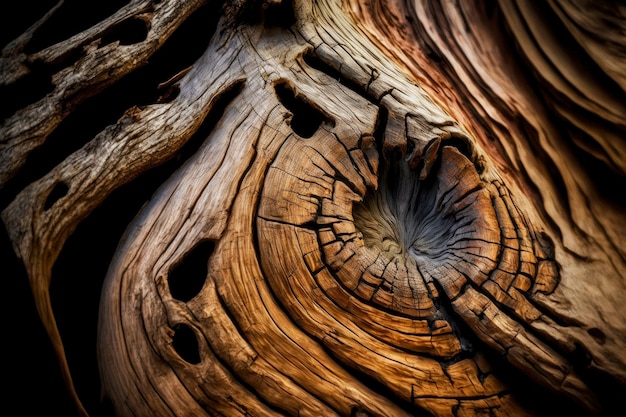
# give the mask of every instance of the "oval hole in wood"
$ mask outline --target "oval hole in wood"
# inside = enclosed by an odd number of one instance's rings
[[[598,344],[603,345],[606,341],[606,336],[603,331],[598,328],[593,327],[587,330],[588,334],[594,338]]]
[[[148,27],[146,22],[140,19],[134,18],[125,20],[113,28],[113,30],[103,36],[101,42],[100,47],[107,45],[116,41],[119,41],[120,45],[132,45],[144,41],[147,37],[148,31]]]
[[[182,359],[191,364],[197,364],[201,362],[198,343],[196,336],[191,327],[185,324],[178,324],[174,326],[174,334],[172,342],[172,345],[174,349]]]
[[[44,204],[44,211],[52,207],[57,201],[65,196],[69,190],[69,188],[64,182],[58,182],[54,187],[48,196]]]
[[[179,300],[185,302],[189,301],[199,293],[203,286],[207,276],[209,259],[214,249],[214,241],[206,240],[198,244],[185,255],[183,259],[176,264],[169,272],[168,277],[168,284],[171,296]]]

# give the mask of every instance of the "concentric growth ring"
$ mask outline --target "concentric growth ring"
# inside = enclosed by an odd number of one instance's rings
[[[269,164],[260,192],[256,223],[256,236],[262,272],[275,296],[295,323],[315,340],[321,342],[341,363],[375,378],[405,400],[431,410],[438,396],[496,402],[507,389],[488,369],[490,365],[482,359],[485,348],[502,356],[545,386],[555,386],[567,379],[573,395],[587,388],[566,366],[566,360],[553,348],[558,344],[534,324],[553,322],[532,298],[538,293],[552,293],[559,279],[550,239],[535,232],[496,175],[480,174],[471,142],[451,123],[438,122],[421,130],[423,134],[398,136],[397,120],[407,120],[393,113],[382,135],[373,125],[356,127],[343,121],[352,119],[336,115],[346,108],[336,107],[322,118],[324,122],[304,136],[295,129]],[[540,357],[533,346],[542,346]]]

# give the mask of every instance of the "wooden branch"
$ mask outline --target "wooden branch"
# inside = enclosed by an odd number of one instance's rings
[[[22,52],[28,37],[19,38],[3,50],[3,55],[0,61],[0,85],[7,85],[15,82],[30,72],[29,66],[53,66],[63,62],[66,66],[50,78],[55,88],[39,101],[18,111],[0,125],[0,156],[4,162],[0,170],[0,186],[4,185],[24,163],[29,153],[40,146],[70,112],[80,103],[111,85],[133,70],[145,64],[147,60],[191,13],[204,4],[205,0],[186,2],[181,5],[174,1],[154,3],[148,0],[135,0],[109,18],[69,39],[38,52],[28,55]],[[101,45],[103,36],[123,23],[135,19],[145,24],[145,39],[129,45],[122,45],[117,41]]]

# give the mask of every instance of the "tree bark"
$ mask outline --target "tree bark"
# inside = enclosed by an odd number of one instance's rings
[[[125,208],[134,219],[107,219],[126,228],[104,269],[67,270],[98,287],[97,343],[82,346],[97,355],[102,394],[116,416],[291,415],[399,416],[550,415],[556,412],[611,416],[620,405],[619,392],[626,388],[626,255],[625,248],[626,108],[626,8],[619,4],[597,7],[586,1],[555,0],[542,4],[511,0],[473,4],[469,2],[285,1],[132,1],[75,35],[41,48],[35,47],[59,14],[77,5],[61,1],[2,50],[0,84],[15,100],[4,107],[0,138],[2,219],[16,256],[23,262],[36,308],[56,354],[67,389],[81,415],[99,414],[82,403],[63,330],[51,292],[52,277],[63,292],[73,292],[54,268],[79,226],[125,188],[166,167],[144,206]],[[58,137],[93,132],[81,146],[63,144]],[[86,236],[81,254],[99,250],[99,236]],[[71,117],[91,111],[100,117],[95,127]],[[63,157],[35,168],[49,150],[59,147]],[[102,103],[118,108],[113,121],[103,116]],[[141,96],[125,79],[153,87]],[[197,55],[174,59],[192,44],[197,45]],[[126,86],[117,97],[102,99],[118,85]],[[187,29],[192,35],[182,42],[175,39]],[[132,198],[108,209],[132,205]]]

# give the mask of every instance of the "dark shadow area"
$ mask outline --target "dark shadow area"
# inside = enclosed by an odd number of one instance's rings
[[[296,22],[293,5],[293,0],[284,0],[276,4],[269,1],[269,5],[265,11],[264,15],[265,19],[264,23],[268,26],[276,26],[288,28]]]
[[[0,100],[0,123],[20,110],[33,103],[36,103],[54,90],[54,86],[52,83],[52,73],[47,70],[43,69],[40,71],[34,71],[30,73],[11,84],[7,85],[0,85],[0,96],[12,98]]]
[[[2,316],[6,318],[3,333],[3,354],[5,358],[3,368],[3,378],[5,382],[3,390],[3,411],[11,410],[11,415],[30,416],[58,415],[68,417],[78,416],[71,399],[65,388],[57,360],[47,335],[37,313],[24,267],[14,254],[4,224],[0,221],[0,259],[2,259],[2,272],[3,292],[7,298],[1,304]]]
[[[42,17],[58,3],[58,0],[26,0],[11,3],[11,13],[0,13],[0,48],[2,48],[20,35],[38,20]]]
[[[62,338],[77,392],[91,417],[105,417],[104,406],[100,401],[100,385],[96,351],[99,301],[101,288],[109,265],[119,241],[128,225],[141,208],[150,198],[158,186],[164,182],[178,166],[172,161],[142,175],[136,180],[116,190],[80,224],[67,241],[53,269],[50,291],[53,309]]]

